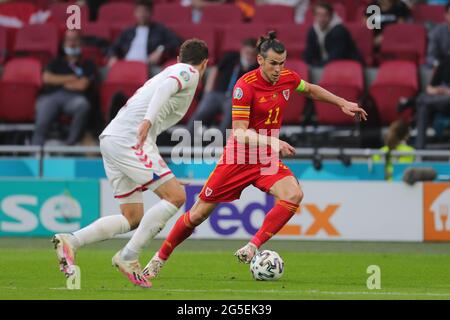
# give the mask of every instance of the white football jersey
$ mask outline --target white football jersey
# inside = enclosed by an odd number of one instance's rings
[[[163,81],[169,78],[173,78],[177,80],[179,88],[178,92],[170,97],[168,101],[160,109],[152,126],[148,135],[154,142],[159,134],[177,123],[183,118],[189,107],[193,99],[199,80],[199,72],[189,64],[179,63],[168,67],[150,79],[129,98],[125,106],[121,108],[116,116],[108,125],[101,134],[100,137],[107,136],[116,136],[126,138],[132,141],[136,140],[138,127],[145,117],[150,102],[155,94],[158,94],[158,89]]]

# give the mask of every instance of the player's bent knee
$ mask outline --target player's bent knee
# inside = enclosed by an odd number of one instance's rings
[[[178,208],[181,208],[184,204],[186,201],[186,194],[183,189],[183,191],[178,191],[170,195],[167,195],[164,199],[172,204]]]
[[[281,199],[289,202],[295,204],[300,204],[303,198],[303,191],[299,188],[297,188],[287,191],[285,194]]]

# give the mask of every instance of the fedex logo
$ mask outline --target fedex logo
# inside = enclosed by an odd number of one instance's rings
[[[263,201],[253,202],[249,202],[245,207],[239,206],[235,203],[222,203],[218,205],[208,220],[211,228],[218,234],[226,236],[230,236],[240,231],[244,231],[250,235],[255,234],[261,225],[265,214],[272,209],[275,203],[274,197],[265,193]],[[320,232],[332,237],[339,237],[340,233],[332,221],[332,217],[338,212],[340,205],[336,204],[330,204],[322,208],[314,204],[304,203],[291,219],[280,231],[277,235],[290,236],[315,236]],[[186,208],[191,208],[195,202],[202,186],[194,186],[186,187]],[[308,215],[307,222],[299,222],[296,217]]]

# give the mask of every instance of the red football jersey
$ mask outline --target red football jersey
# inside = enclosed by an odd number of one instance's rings
[[[305,83],[296,72],[286,69],[282,71],[279,79],[274,85],[263,78],[261,69],[259,68],[245,74],[239,79],[234,87],[232,105],[232,120],[245,120],[249,121],[249,129],[253,129],[257,132],[263,135],[277,135],[282,123],[284,111],[292,94],[299,94],[294,91],[303,92]],[[230,147],[231,141],[235,138],[231,137],[226,146]],[[276,129],[276,132],[271,130]]]

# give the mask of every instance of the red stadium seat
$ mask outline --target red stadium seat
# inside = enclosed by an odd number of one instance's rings
[[[418,91],[419,86],[418,81],[417,67],[412,61],[388,61],[381,64],[376,78],[369,90],[378,110],[380,119],[383,124],[388,124],[398,119],[400,116],[397,112],[397,108],[398,102],[401,97],[410,97],[415,95]],[[409,117],[411,114],[405,114],[403,115]]]
[[[348,60],[340,60],[328,63],[325,67],[319,85],[335,94],[353,102],[358,102],[362,95],[364,88],[363,68],[359,62]],[[336,107],[324,102],[315,101],[315,107],[317,118],[319,124],[334,125],[350,125],[354,124],[354,120],[343,113]]]
[[[241,22],[243,19],[242,14],[240,10],[236,5],[232,4],[219,4],[207,6],[202,9],[202,14],[200,23],[203,24],[224,25]]]
[[[130,26],[134,25],[136,22],[135,18],[134,13],[135,6],[130,3],[115,2],[111,3],[106,3],[102,5],[99,9],[98,18],[98,22],[103,22],[111,24],[127,24]]]
[[[306,97],[302,94],[295,92],[291,92],[287,107],[284,111],[283,118],[283,124],[299,125],[302,121],[304,110],[306,103]],[[308,67],[306,63],[299,59],[287,59],[285,66],[289,69],[298,73],[301,78],[309,83],[309,74]]]
[[[37,57],[44,65],[53,57],[57,55],[58,45],[58,30],[56,26],[52,24],[43,24],[41,25],[31,25],[25,26],[17,31],[16,36],[16,40],[14,49],[15,55],[23,55]]]
[[[158,22],[165,24],[176,23],[191,23],[192,19],[191,14],[191,8],[182,6],[178,3],[166,3],[164,4],[158,4],[154,6],[153,19]]]
[[[357,47],[367,66],[372,66],[374,61],[373,55],[374,47],[374,36],[373,31],[369,29],[363,24],[360,21],[358,22],[344,24],[352,36],[353,40]]]
[[[393,24],[386,26],[383,32],[383,38],[380,52],[382,61],[394,59],[395,60],[411,60],[418,64],[424,63],[426,50],[426,31],[423,25],[403,23]]]
[[[142,62],[132,61],[117,61],[110,69],[104,81],[101,86],[101,109],[104,115],[108,115],[108,109],[111,98],[116,92],[121,91],[127,96],[133,95],[135,91],[147,81],[148,77],[148,68],[146,64]]]
[[[294,23],[294,8],[289,6],[279,5],[256,5],[255,15],[252,21],[255,23],[277,24],[284,23],[290,23],[288,22]]]
[[[416,4],[412,10],[412,14],[414,22],[419,23],[433,22],[434,23],[441,23],[445,22],[445,6],[441,5]]]
[[[306,45],[307,34],[309,29],[309,26],[305,24],[286,24],[275,27],[277,34],[278,38],[285,44],[288,54],[288,58],[301,58],[305,49]]]
[[[76,2],[68,3],[61,3],[55,2],[57,3],[52,3],[49,8],[49,9],[51,13],[51,19],[55,22],[61,25],[66,25],[67,20],[70,15],[67,13],[67,9],[70,5],[75,4],[76,6]],[[80,8],[81,14],[80,20],[82,29],[83,29],[85,25],[89,20],[89,10],[86,4],[82,6],[77,6]]]
[[[8,53],[8,32],[6,28],[2,27],[0,27],[0,64],[3,64],[5,61],[7,57]]]
[[[251,38],[259,39],[260,36],[267,34],[268,28],[263,24],[255,24],[257,23],[245,24],[240,23],[238,24],[234,24],[227,27],[223,28],[223,38],[221,47],[219,52],[223,53],[229,51],[239,51],[242,45],[242,41],[246,39]]]
[[[179,24],[169,25],[170,29],[174,31],[180,37],[185,40],[191,38],[197,38],[201,39],[207,43],[209,51],[209,62],[211,65],[215,63],[217,59],[217,45],[215,32],[215,28],[211,27],[205,27],[204,25],[200,25],[189,23],[184,24]]]
[[[41,65],[39,61],[33,58],[15,58],[6,63],[4,70],[3,77],[0,83],[0,118],[2,121],[15,122],[34,122],[35,102],[38,91],[42,84]]]
[[[90,36],[99,38],[104,39],[108,41],[111,41],[111,31],[109,27],[106,23],[98,22],[89,22],[84,25],[82,29],[82,35],[85,36]]]

